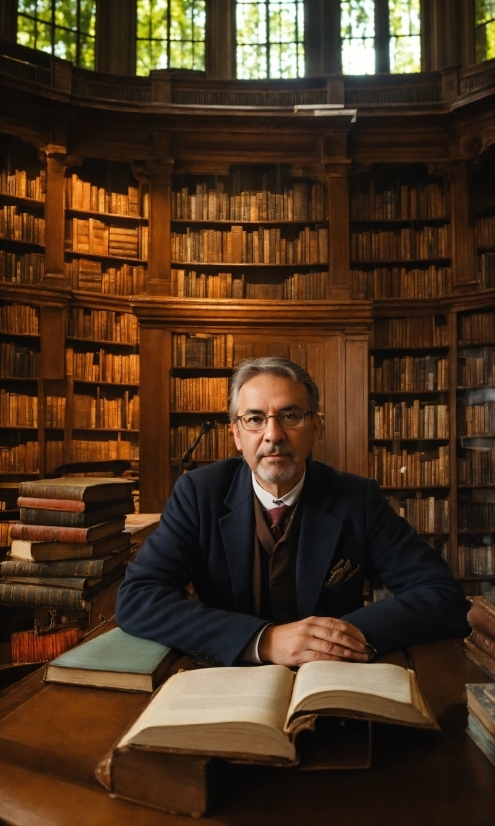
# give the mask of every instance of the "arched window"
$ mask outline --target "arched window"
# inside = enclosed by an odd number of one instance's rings
[[[495,57],[495,0],[475,0],[475,58],[476,62],[487,60]]]
[[[18,0],[17,31],[17,42],[28,47],[45,51],[72,62],[76,65],[89,69],[95,69],[95,0]]]
[[[286,78],[304,76],[304,0],[291,0],[287,2],[273,2],[269,0],[236,0],[236,57],[237,77],[245,79],[264,78]]]
[[[342,70],[344,74],[371,74],[377,72],[408,73],[421,71],[420,12],[420,0],[341,0]]]
[[[137,0],[136,74],[147,75],[152,69],[169,68],[205,69],[205,40],[206,4],[205,0]]]

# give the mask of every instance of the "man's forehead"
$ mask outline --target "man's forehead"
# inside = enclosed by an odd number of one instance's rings
[[[240,389],[240,398],[248,399],[255,398],[267,400],[278,399],[282,400],[284,404],[290,404],[293,402],[306,401],[308,396],[306,386],[300,382],[295,382],[288,377],[281,376],[265,373],[253,377],[246,382]]]

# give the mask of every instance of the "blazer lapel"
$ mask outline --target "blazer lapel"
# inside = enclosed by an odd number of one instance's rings
[[[219,519],[219,528],[222,538],[231,578],[235,610],[242,613],[250,613],[252,608],[253,594],[254,529],[254,518],[253,495],[251,472],[247,464],[243,462],[234,476],[231,487],[225,499],[225,505],[229,508],[230,512]]]
[[[343,523],[330,512],[334,501],[332,478],[328,478],[327,474],[321,474],[308,462],[307,469],[307,476],[302,495],[302,514],[296,564],[296,584],[298,615],[303,618],[313,614],[328,571],[331,567],[342,529]]]

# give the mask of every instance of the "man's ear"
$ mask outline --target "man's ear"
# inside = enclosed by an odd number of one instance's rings
[[[229,425],[229,427],[233,436],[235,443],[237,449],[242,452],[241,442],[239,436],[238,427],[237,423],[232,423],[232,421]]]
[[[320,435],[322,427],[322,417],[320,413],[316,413],[312,416],[313,432],[313,444],[316,443]]]

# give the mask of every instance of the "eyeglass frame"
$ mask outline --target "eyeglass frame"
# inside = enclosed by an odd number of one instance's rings
[[[277,418],[279,426],[285,429],[298,429],[303,427],[307,416],[315,415],[315,411],[312,410],[300,411],[303,415],[301,423],[293,426],[288,426],[281,423],[278,418],[282,414],[299,411],[301,408],[289,409],[278,411],[278,413],[266,415],[260,413],[259,415],[264,415],[265,420],[264,427],[257,429],[248,429],[244,424],[243,419],[246,414],[236,416],[236,424],[240,419],[242,427],[246,432],[257,433],[263,432],[266,430],[269,418]]]

